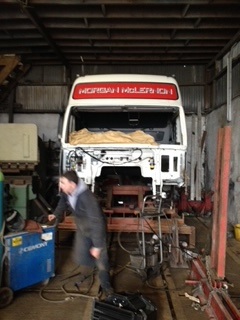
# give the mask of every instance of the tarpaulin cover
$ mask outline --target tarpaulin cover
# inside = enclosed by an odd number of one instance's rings
[[[86,144],[111,144],[115,143],[120,144],[144,144],[157,145],[154,139],[151,135],[147,134],[140,130],[135,131],[131,133],[127,134],[120,131],[115,131],[99,132],[95,133],[90,131],[86,129],[81,130],[72,132],[69,137],[69,142],[71,145]]]

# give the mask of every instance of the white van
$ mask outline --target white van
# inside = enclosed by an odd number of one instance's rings
[[[163,190],[172,186],[180,186],[184,185],[185,157],[187,146],[187,137],[185,117],[178,85],[174,78],[165,76],[136,74],[104,74],[100,75],[89,75],[77,78],[73,84],[64,118],[61,139],[61,171],[72,169],[76,170],[78,174],[89,186],[93,192],[100,192],[102,185],[111,179],[120,184],[143,185],[150,186],[153,194],[162,194]]]

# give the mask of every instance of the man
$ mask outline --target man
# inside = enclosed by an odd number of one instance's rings
[[[75,217],[76,227],[77,227],[74,245],[74,258],[77,264],[90,268],[97,267],[101,286],[103,293],[107,296],[113,293],[113,290],[110,283],[109,266],[106,239],[107,235],[106,228],[106,222],[105,217],[96,199],[85,183],[80,179],[78,177],[75,171],[68,171],[60,176],[59,183],[60,190],[62,191],[60,199],[54,213],[48,216],[48,220],[51,221],[56,218],[60,218],[67,209],[70,209]]]

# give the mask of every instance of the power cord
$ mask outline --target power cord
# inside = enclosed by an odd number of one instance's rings
[[[88,295],[94,283],[94,275],[96,270],[94,269],[90,274],[86,275],[82,275],[82,279],[78,282],[75,282],[75,286],[78,291],[68,291],[66,287],[70,280],[62,285],[61,285],[59,289],[55,289],[45,288],[50,285],[48,285],[40,289],[39,294],[40,297],[45,301],[53,303],[61,303],[65,302],[81,297],[90,298],[90,297],[94,298],[95,296]],[[59,300],[46,298],[45,294],[47,294],[48,293],[63,293],[67,296],[64,298]],[[90,280],[86,290],[81,291],[81,286],[84,282],[85,280],[89,279],[90,277]],[[60,280],[60,282],[70,279],[78,275],[79,274],[73,274],[75,275],[71,275],[68,277]]]

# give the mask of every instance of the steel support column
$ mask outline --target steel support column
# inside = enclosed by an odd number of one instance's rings
[[[230,169],[231,145],[231,126],[227,126],[219,130],[218,139],[216,166],[215,187],[213,219],[212,239],[211,260],[211,268],[215,269],[218,278],[224,279],[225,275],[226,246],[227,236],[227,226],[228,204],[228,195],[229,189]]]

